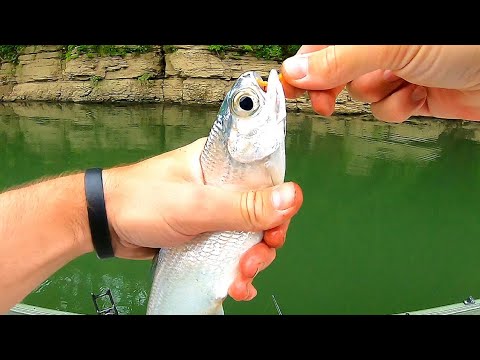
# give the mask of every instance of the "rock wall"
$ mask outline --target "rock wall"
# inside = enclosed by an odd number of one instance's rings
[[[0,101],[8,102],[19,101],[103,102],[118,102],[122,101],[141,102],[161,102],[187,104],[220,104],[226,93],[238,76],[248,70],[258,71],[261,76],[267,76],[270,70],[281,67],[279,62],[259,59],[253,56],[242,56],[232,53],[220,57],[208,50],[207,45],[175,45],[176,51],[166,53],[163,46],[157,45],[153,47],[153,51],[145,54],[107,57],[90,57],[83,55],[74,59],[64,60],[60,45],[30,46],[23,49],[18,65],[3,62],[0,67]],[[370,114],[369,105],[351,99],[344,90],[337,99],[336,114]],[[292,111],[313,112],[307,97],[287,101],[288,110]]]

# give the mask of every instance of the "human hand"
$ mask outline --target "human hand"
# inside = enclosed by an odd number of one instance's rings
[[[199,159],[206,137],[183,147],[131,165],[104,170],[105,198],[115,256],[120,258],[143,259],[152,258],[159,248],[177,246],[190,240],[203,232],[235,230],[244,231],[256,231],[265,230],[263,241],[248,250],[240,260],[239,274],[229,289],[229,295],[236,300],[251,300],[256,296],[256,290],[251,283],[255,275],[270,265],[275,258],[277,249],[283,246],[290,219],[297,213],[303,202],[302,191],[297,184],[287,183],[255,192],[237,192],[224,190],[204,184]],[[275,207],[272,201],[272,192],[277,192],[280,196],[279,206]]]
[[[347,46],[303,45],[295,56],[285,60],[282,66],[284,89],[287,97],[294,98],[308,91],[313,109],[321,115],[331,115],[334,111],[336,97],[346,87],[351,97],[357,100],[371,103],[371,110],[374,116],[381,120],[392,122],[401,122],[414,115],[453,119],[480,120],[480,46],[453,46],[361,45]]]

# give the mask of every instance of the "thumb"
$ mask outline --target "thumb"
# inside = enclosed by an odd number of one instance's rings
[[[292,85],[299,88],[309,90],[324,90],[333,88],[347,83],[365,74],[378,69],[382,69],[397,70],[407,65],[415,56],[419,52],[420,46],[390,45],[337,45],[327,47],[323,49],[307,54],[296,55],[285,60],[282,65],[282,73],[286,81]]]
[[[292,182],[288,182],[276,186],[254,191],[232,191],[206,186],[204,187],[205,193],[202,195],[209,201],[204,203],[198,217],[198,224],[202,232],[211,231],[258,231],[267,230],[273,228],[282,224],[294,216],[300,208],[303,202],[303,194],[301,189],[298,184]]]

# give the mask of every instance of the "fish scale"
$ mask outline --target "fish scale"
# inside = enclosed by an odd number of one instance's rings
[[[283,182],[285,170],[285,127],[286,115],[284,94],[276,72],[272,70],[269,77],[269,84],[266,92],[257,85],[260,78],[255,72],[248,72],[239,77],[226,96],[200,156],[200,163],[206,184],[234,190],[258,189],[274,185],[271,179],[277,179],[278,183]],[[237,273],[240,258],[249,249],[262,240],[263,232],[224,231],[201,234],[191,241],[178,247],[161,249],[155,261],[155,271],[146,314],[224,314],[222,304]],[[254,106],[253,110],[241,108],[239,98],[251,96]],[[222,209],[218,209],[218,216],[222,216]]]

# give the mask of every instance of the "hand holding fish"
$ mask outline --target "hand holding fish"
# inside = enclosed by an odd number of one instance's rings
[[[334,112],[336,99],[340,92],[346,87],[352,98],[364,102],[371,103],[371,111],[378,119],[390,122],[402,122],[413,116],[431,116],[441,118],[472,120],[480,120],[480,47],[472,45],[460,46],[357,45],[348,46],[303,45],[296,55],[284,61],[282,68],[284,90],[287,98],[295,98],[308,91],[313,109],[321,115],[330,115]]]
[[[205,137],[188,145],[143,161],[136,164],[104,170],[106,204],[109,217],[113,245],[116,257],[125,258],[152,258],[159,248],[176,247],[186,243],[204,232],[231,230],[248,231],[257,231],[266,230],[263,241],[251,248],[242,258],[240,264],[240,271],[230,289],[229,293],[235,300],[251,300],[256,294],[256,289],[251,284],[256,273],[266,268],[275,259],[276,249],[283,245],[290,219],[296,214],[302,203],[302,192],[297,184],[287,183],[257,191],[234,191],[226,190],[204,184],[199,159],[205,143]]]

